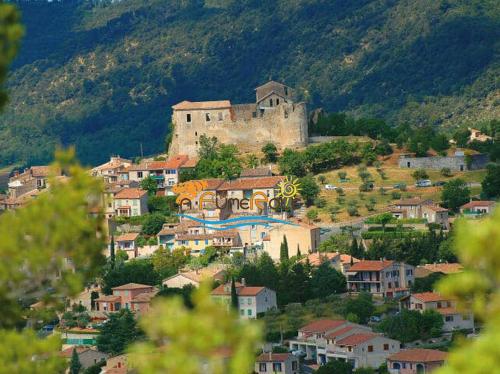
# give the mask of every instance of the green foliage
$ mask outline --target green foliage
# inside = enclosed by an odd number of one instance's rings
[[[163,215],[168,216],[177,211],[176,210],[175,196],[149,196],[148,201],[148,208],[149,212],[154,213],[159,213]]]
[[[470,201],[470,190],[467,185],[465,181],[461,179],[455,179],[446,183],[443,188],[441,195],[441,199],[444,206],[449,209],[453,211],[457,212],[462,205]]]
[[[411,288],[412,293],[416,293],[429,292],[434,291],[436,288],[437,283],[443,276],[443,274],[439,273],[432,273],[428,275],[428,276],[420,278],[415,278],[415,281]]]
[[[416,180],[424,179],[428,179],[429,177],[426,170],[424,169],[416,169],[412,174],[413,178]]]
[[[332,235],[325,240],[321,242],[318,248],[319,252],[332,252],[349,253],[351,239],[349,235],[344,233],[339,233],[341,234],[336,234]]]
[[[101,331],[97,338],[97,347],[100,351],[114,355],[123,353],[128,346],[132,343],[143,337],[143,333],[140,331],[133,313],[127,309],[121,309],[120,311],[110,314],[107,322],[102,326]]]
[[[162,214],[156,213],[152,213],[145,216],[142,227],[142,233],[146,235],[155,235],[160,231],[163,226],[165,222],[165,218]]]
[[[193,293],[193,309],[186,308],[180,297],[166,298],[159,300],[149,313],[141,318],[141,325],[149,339],[134,345],[131,350],[130,359],[131,364],[142,374],[167,373],[175,373],[196,374],[202,372],[236,374],[250,372],[254,364],[254,349],[260,344],[261,334],[260,324],[240,319],[238,315],[232,311],[228,311],[226,306],[216,302],[210,298],[210,286],[205,284]],[[228,357],[218,352],[224,352],[230,348],[232,355]]]
[[[152,260],[146,259],[134,259],[107,271],[102,278],[102,288],[104,293],[108,295],[112,293],[112,288],[129,283],[137,283],[151,285],[156,285],[161,281],[160,276],[153,266]]]
[[[289,254],[288,243],[285,235],[283,238],[283,240],[280,246],[280,260],[281,262],[286,261],[289,259]]]
[[[311,292],[315,298],[323,298],[328,296],[332,294],[336,294],[344,292],[346,288],[346,279],[343,274],[338,271],[330,266],[329,262],[323,262],[319,267],[313,270],[310,282],[311,286]]]
[[[487,173],[482,183],[482,194],[487,198],[491,198],[495,199],[500,197],[500,164],[495,164],[491,163],[493,164],[488,164],[487,169]]]
[[[443,317],[437,312],[433,310],[426,310],[423,312],[412,310],[402,310],[398,315],[385,317],[377,327],[378,329],[389,337],[400,341],[406,343],[421,339],[424,340],[440,335],[443,324]]]
[[[262,152],[264,155],[264,162],[270,163],[274,163],[276,162],[278,158],[278,154],[276,145],[272,143],[268,143],[262,147]]]
[[[151,176],[148,176],[141,181],[140,184],[141,189],[147,191],[150,196],[154,196],[155,195],[158,188],[158,184],[156,180]]]
[[[231,306],[236,310],[240,309],[239,308],[238,296],[237,294],[234,277],[231,280]]]
[[[339,360],[333,360],[331,361],[330,361],[324,365],[320,366],[318,370],[316,370],[315,374],[351,374],[353,373],[353,369],[352,365],[348,362]]]
[[[245,162],[247,167],[250,168],[255,168],[259,166],[259,160],[256,155],[252,153],[247,156]]]
[[[151,255],[151,262],[153,266],[155,272],[159,274],[161,279],[165,279],[169,276],[176,274],[179,268],[183,267],[189,261],[190,257],[186,255],[187,249],[183,247],[177,248],[172,251],[169,249],[161,246]]]
[[[453,138],[456,142],[458,147],[466,147],[471,133],[467,128],[461,128],[454,132]]]
[[[301,191],[300,189],[300,194],[304,200],[305,204],[308,206],[312,205],[314,201],[317,197],[320,191],[320,188],[313,177],[308,175],[304,177],[299,180]]]
[[[318,211],[315,209],[311,209],[307,211],[306,216],[309,221],[309,222],[314,221],[318,218]]]
[[[373,314],[375,310],[371,294],[365,292],[361,292],[358,296],[346,299],[342,309],[342,313],[346,319],[348,315],[355,315],[358,319],[359,323],[366,324],[368,320]]]
[[[441,175],[445,177],[451,177],[453,175],[451,169],[446,167],[440,170]]]
[[[69,370],[70,374],[78,374],[82,368],[82,365],[79,359],[78,354],[75,347],[74,349],[73,347],[72,356],[71,358]]]

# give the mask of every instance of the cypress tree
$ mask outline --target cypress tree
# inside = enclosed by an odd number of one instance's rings
[[[296,256],[298,260],[301,256],[300,246],[301,245],[297,244],[297,252]]]
[[[280,251],[280,261],[285,261],[289,259],[288,245],[287,240],[285,235],[282,244],[281,242]]]
[[[111,268],[114,268],[115,262],[115,248],[114,239],[114,235],[111,236],[110,251],[110,258]]]
[[[235,309],[237,310],[239,307],[238,298],[235,283],[234,277],[232,277],[231,280],[231,306]]]
[[[76,349],[77,348],[74,348],[72,354],[72,356],[70,364],[70,374],[78,374],[80,371],[82,367],[82,363],[81,365]]]

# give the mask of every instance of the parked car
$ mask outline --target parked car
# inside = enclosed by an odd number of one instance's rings
[[[418,180],[415,185],[417,187],[431,187],[432,185],[432,184],[431,180],[427,179],[422,179],[424,180]]]
[[[324,186],[325,190],[336,190],[337,188],[336,186],[329,184],[327,184]]]
[[[444,181],[437,181],[433,183],[433,186],[443,186],[447,183]]]

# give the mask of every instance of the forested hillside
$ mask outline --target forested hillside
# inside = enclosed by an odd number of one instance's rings
[[[500,73],[500,2],[492,0],[302,0],[123,0],[112,5],[100,2],[96,5],[89,1],[39,2],[19,2],[27,34],[9,79],[10,101],[0,118],[0,164],[47,162],[57,144],[76,144],[79,157],[88,164],[104,161],[111,153],[130,156],[139,154],[142,142],[145,154],[163,151],[171,104],[183,100],[230,99],[234,102],[254,101],[253,88],[271,77],[296,87],[300,96],[310,104],[310,108],[321,107],[329,111],[347,111],[353,115],[381,117],[394,124],[407,123],[452,126],[494,118],[500,115],[500,92],[498,80]]]

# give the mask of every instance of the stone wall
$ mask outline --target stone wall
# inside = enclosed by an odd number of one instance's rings
[[[276,107],[264,110],[258,109],[255,104],[234,105],[229,109],[178,111],[174,110],[171,121],[174,125],[174,131],[170,154],[186,154],[192,157],[196,157],[201,135],[218,137],[219,143],[234,144],[242,151],[259,151],[267,142],[272,142],[280,149],[301,147],[307,145],[308,137],[306,103],[283,103]],[[210,112],[211,122],[206,122],[206,112]],[[187,113],[191,113],[191,122],[187,123]]]
[[[421,168],[428,169],[436,169],[449,168],[456,171],[467,170],[466,156],[431,157],[408,157],[402,156],[399,160],[399,168],[408,168],[417,169]],[[488,155],[484,154],[471,155],[472,161],[469,170],[483,169],[489,161]]]

